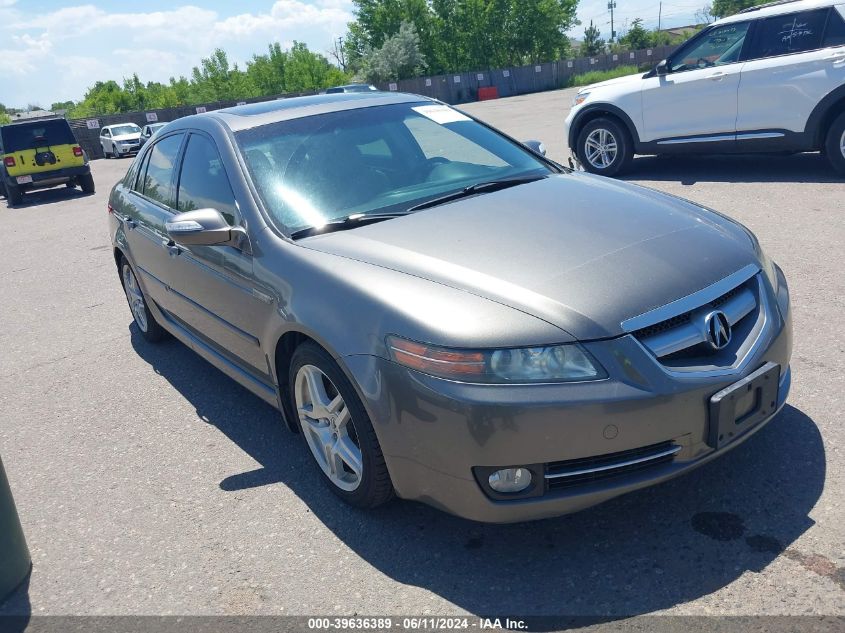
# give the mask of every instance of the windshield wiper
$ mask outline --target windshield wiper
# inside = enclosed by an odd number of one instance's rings
[[[517,177],[508,179],[489,181],[477,183],[466,187],[462,189],[442,196],[431,199],[408,208],[406,212],[412,212],[436,206],[462,198],[482,193],[487,193],[497,191],[518,185],[537,181],[546,178],[548,175],[535,175],[533,176]]]
[[[353,228],[385,220],[408,215],[411,211],[401,211],[403,212],[365,214],[361,213],[353,214],[340,219],[330,221],[322,225],[309,227],[293,231],[290,236],[294,240],[315,235]]]

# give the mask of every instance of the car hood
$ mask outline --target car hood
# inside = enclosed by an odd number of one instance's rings
[[[691,203],[644,188],[594,176],[569,173],[495,192],[467,198],[402,217],[345,231],[323,234],[298,241],[302,246],[388,268],[469,292],[539,317],[582,340],[620,335],[622,322],[703,288],[757,260],[749,236],[740,225]]]
[[[579,92],[590,92],[597,89],[612,86],[616,86],[624,84],[633,84],[642,81],[643,75],[645,73],[638,73],[636,74],[628,75],[588,85],[580,89]]]

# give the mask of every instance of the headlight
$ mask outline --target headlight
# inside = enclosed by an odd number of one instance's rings
[[[575,106],[582,104],[589,96],[591,92],[579,92],[573,99],[572,105]]]
[[[467,382],[496,384],[566,382],[602,379],[608,376],[602,367],[579,344],[566,344],[517,349],[475,350],[449,349],[410,341],[394,336],[389,336],[386,341],[393,360],[407,367],[442,378]]]

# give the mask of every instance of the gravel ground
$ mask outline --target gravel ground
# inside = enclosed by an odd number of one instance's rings
[[[35,564],[27,589],[15,595],[1,612],[43,614],[552,614],[620,616],[634,614],[845,614],[845,456],[843,452],[843,331],[845,190],[819,155],[798,156],[636,160],[628,180],[683,196],[732,215],[750,227],[785,271],[791,285],[795,333],[793,390],[787,408],[765,429],[733,452],[689,475],[575,515],[529,524],[501,526],[473,524],[414,503],[398,501],[371,513],[346,508],[324,489],[299,437],[286,433],[274,411],[177,343],[149,346],[135,331],[117,277],[107,235],[106,204],[109,189],[130,164],[123,159],[93,163],[98,192],[91,197],[61,189],[30,195],[26,207],[0,211],[5,237],[0,256],[0,448]],[[572,91],[561,91],[467,105],[464,109],[519,138],[544,140],[552,158],[566,160],[562,126]]]

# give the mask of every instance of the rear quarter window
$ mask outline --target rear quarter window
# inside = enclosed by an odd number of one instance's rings
[[[830,10],[830,14],[827,25],[823,44],[825,47],[845,45],[845,20],[835,6]]]

